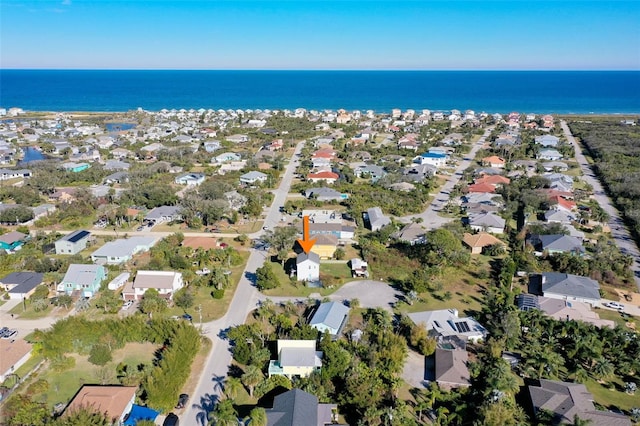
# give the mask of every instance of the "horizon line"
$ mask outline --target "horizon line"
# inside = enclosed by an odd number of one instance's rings
[[[34,68],[12,67],[0,67],[0,71],[10,70],[15,71],[231,71],[236,72],[240,71],[275,72],[283,71],[290,72],[640,72],[640,68],[636,69],[612,68],[582,69],[511,69],[507,68],[489,69],[480,68],[474,69],[435,69],[389,68],[309,68]]]

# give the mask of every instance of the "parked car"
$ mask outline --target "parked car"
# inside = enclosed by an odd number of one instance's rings
[[[604,304],[604,306],[612,309],[623,310],[624,310],[624,305],[620,303],[616,302],[608,302]]]
[[[191,315],[187,313],[186,313],[182,315],[182,318],[189,321],[192,321],[193,319]]]
[[[189,399],[189,395],[187,394],[180,394],[178,400],[178,402],[175,408],[177,409],[181,409],[185,407]]]
[[[138,226],[140,227],[136,228],[136,232],[137,231],[139,232],[144,230],[145,228],[145,226]]]
[[[133,301],[129,300],[124,303],[122,308],[123,310],[127,310],[129,308],[133,305]]]
[[[15,337],[18,333],[18,331],[16,330],[6,330],[1,336],[2,339],[9,339]]]
[[[165,419],[163,423],[163,426],[179,426],[179,418],[176,414],[172,413],[169,413]]]

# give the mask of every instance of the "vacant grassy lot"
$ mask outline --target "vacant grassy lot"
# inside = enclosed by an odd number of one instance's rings
[[[624,392],[624,383],[619,379],[617,378],[605,384],[601,384],[591,379],[587,380],[585,384],[589,392],[593,393],[595,403],[602,405],[604,408],[609,410],[617,408],[628,412],[631,409],[638,406],[640,399],[638,395],[631,395]]]
[[[113,360],[104,367],[95,366],[87,361],[88,356],[72,355],[76,360],[76,365],[71,369],[60,372],[54,371],[45,366],[32,380],[45,379],[49,385],[47,391],[35,396],[39,400],[46,403],[51,408],[58,403],[67,403],[76,393],[83,384],[94,384],[98,383],[111,384],[119,384],[116,377],[116,366],[122,362],[132,366],[136,366],[142,363],[150,363],[153,359],[156,346],[150,343],[129,343],[122,349],[113,351]],[[107,371],[111,374],[102,374],[101,371]]]

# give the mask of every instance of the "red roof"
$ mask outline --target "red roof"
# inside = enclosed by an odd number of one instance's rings
[[[496,164],[505,164],[505,160],[504,159],[497,156],[491,156],[483,158],[483,162],[487,163]]]
[[[487,184],[495,186],[496,185],[508,184],[510,183],[510,179],[500,175],[486,175],[482,177],[475,180],[475,184]]]
[[[550,198],[550,201],[555,204],[568,210],[572,210],[576,208],[577,206],[575,202],[567,200],[557,195]]]
[[[321,172],[308,174],[307,177],[309,179],[338,179],[339,175],[335,173],[327,171],[323,171]]]
[[[331,159],[335,158],[336,154],[336,152],[331,149],[321,149],[317,151],[313,154],[314,159],[315,158],[326,158]]]
[[[474,184],[469,186],[468,189],[469,192],[480,193],[494,193],[496,189],[493,185],[488,184],[484,183],[479,183],[481,184]]]

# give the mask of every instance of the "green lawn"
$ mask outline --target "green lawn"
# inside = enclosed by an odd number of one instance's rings
[[[48,390],[40,395],[36,396],[39,400],[46,403],[51,408],[58,403],[67,403],[76,393],[82,384],[91,384],[100,383],[98,376],[98,372],[102,367],[95,366],[87,361],[88,356],[73,355],[76,360],[76,366],[63,372],[57,372],[46,368],[40,373],[35,376],[32,380],[41,379],[46,380],[49,384]],[[121,362],[134,366],[143,363],[150,363],[153,359],[156,346],[150,343],[129,343],[122,349],[113,352],[113,360],[106,367],[113,372],[112,377],[109,378],[108,383],[114,384],[118,384],[116,377],[116,366]]]
[[[26,302],[26,311],[22,303],[15,306],[10,312],[12,314],[17,318],[28,320],[38,319],[43,318],[48,316],[61,317],[67,314],[72,307],[68,310],[63,307],[54,307],[53,305],[49,304],[45,310],[36,312],[33,308],[29,301]]]
[[[593,394],[595,402],[601,405],[607,409],[612,409],[616,408],[627,411],[640,405],[640,397],[638,394],[632,395],[626,393],[622,390],[624,385],[624,384],[620,379],[616,378],[608,383],[601,384],[591,379],[587,380],[585,384],[589,392]]]
[[[332,288],[313,288],[307,287],[303,282],[292,282],[285,272],[282,266],[278,263],[271,263],[272,267],[280,283],[279,287],[262,292],[267,296],[276,297],[286,296],[297,297],[308,297],[313,293],[318,293],[323,296],[329,295],[341,287],[345,283],[351,281],[350,272],[345,264],[321,264],[321,272],[327,271],[331,271],[331,276],[344,276],[348,273],[349,278],[341,278],[336,280]]]
[[[320,263],[320,273],[329,275],[340,280],[344,280],[351,281],[352,277],[351,270],[346,262],[342,263]]]

